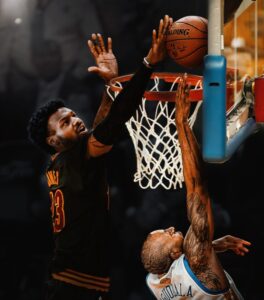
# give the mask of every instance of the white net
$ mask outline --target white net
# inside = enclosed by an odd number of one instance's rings
[[[166,189],[174,189],[181,188],[184,180],[181,154],[175,122],[175,105],[173,102],[155,101],[150,101],[143,97],[142,103],[134,115],[126,124],[128,130],[134,145],[137,162],[137,169],[134,175],[134,181],[137,182],[142,189],[162,187]],[[201,101],[198,102],[189,119],[190,127],[194,124]],[[159,91],[161,81],[159,77],[153,77],[154,84],[150,91]],[[176,77],[170,88],[171,91],[177,88],[177,84],[181,77]],[[201,88],[201,81],[199,81],[195,88]],[[116,96],[118,92],[115,92],[115,98]],[[119,82],[118,85],[122,86]]]

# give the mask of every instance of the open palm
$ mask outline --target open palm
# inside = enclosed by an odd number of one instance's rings
[[[116,58],[112,51],[112,39],[108,38],[107,44],[107,48],[106,48],[102,37],[101,34],[93,34],[92,36],[92,40],[88,40],[88,46],[90,50],[90,51],[94,58],[97,65],[98,66],[92,66],[87,69],[89,70],[87,71],[96,73],[108,83],[111,79],[117,77],[118,75],[118,66]]]
[[[164,59],[166,55],[166,49],[165,44],[167,31],[168,29],[171,25],[173,21],[174,20],[167,15],[166,14],[162,20],[161,18],[159,25],[158,32],[154,29],[152,33],[152,45],[146,58],[148,62],[152,65],[154,65]]]

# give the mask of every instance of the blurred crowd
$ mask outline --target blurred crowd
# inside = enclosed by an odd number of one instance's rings
[[[0,292],[0,300],[28,300],[43,299],[44,284],[48,271],[48,264],[53,247],[49,209],[49,201],[44,174],[47,157],[28,142],[26,129],[28,120],[35,109],[55,97],[61,98],[86,121],[87,125],[91,125],[99,105],[104,84],[96,75],[87,73],[87,67],[95,64],[85,44],[94,31],[113,38],[113,49],[119,63],[120,75],[133,73],[149,49],[152,29],[157,27],[159,20],[167,13],[175,19],[188,15],[198,15],[206,17],[207,1],[192,0],[187,3],[177,1],[145,0],[124,1],[114,0],[0,0],[0,100],[2,113],[0,120],[0,264],[1,271]],[[141,190],[133,180],[136,164],[135,153],[128,133],[124,132],[123,138],[114,148],[108,159],[112,220],[112,271],[112,299],[139,300],[154,299],[145,286],[145,273],[140,261],[140,249],[143,241],[148,232],[154,229],[173,226],[184,232],[188,225],[185,206],[185,189],[177,190]],[[221,165],[207,165],[210,192],[212,196],[216,227],[216,237],[226,234],[237,235],[252,242],[251,253],[243,258],[230,254],[222,254],[223,265],[234,278],[245,299],[260,299],[261,274],[258,270],[264,248],[262,244],[264,235],[261,229],[262,207],[262,190],[263,174],[257,176],[256,172],[263,167],[264,134],[261,126],[259,131],[252,135],[238,151],[231,160]],[[184,70],[168,59],[158,67],[159,71],[181,72]],[[200,116],[194,128],[199,141],[200,133]],[[201,74],[202,70],[191,70],[196,74]]]

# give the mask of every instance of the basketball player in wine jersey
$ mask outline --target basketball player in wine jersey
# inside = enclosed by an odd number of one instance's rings
[[[152,34],[152,45],[141,66],[126,86],[111,105],[111,101],[105,94],[94,123],[93,129],[89,130],[81,119],[69,108],[65,107],[62,101],[52,101],[37,111],[32,117],[29,124],[29,136],[33,142],[51,154],[51,160],[46,173],[51,201],[51,210],[55,243],[55,249],[51,267],[51,279],[46,300],[101,300],[109,299],[110,280],[109,275],[109,203],[105,161],[106,155],[111,149],[114,142],[118,140],[124,124],[134,113],[141,102],[146,86],[153,71],[152,67],[162,60],[166,55],[164,43],[167,28],[173,21],[167,15],[160,22],[158,32],[154,30]],[[118,75],[116,59],[112,51],[112,42],[110,37],[106,48],[101,34],[93,34],[92,39],[88,41],[88,46],[97,64],[87,70],[96,73],[104,79],[106,84],[113,78]]]
[[[176,123],[178,131],[178,136],[181,148],[182,156],[184,177],[187,190],[187,215],[190,222],[190,226],[185,237],[179,231],[175,231],[173,227],[163,230],[158,230],[150,233],[144,243],[141,255],[143,264],[146,270],[150,273],[147,278],[147,284],[158,300],[202,299],[206,300],[213,299],[217,300],[228,299],[243,299],[236,287],[231,277],[224,270],[220,263],[216,254],[217,248],[214,244],[218,241],[213,242],[214,228],[210,197],[207,190],[207,187],[202,168],[202,160],[197,143],[188,123],[190,104],[187,100],[188,89],[186,85],[184,77],[177,92],[176,103]],[[231,248],[237,254],[244,255],[248,250],[249,242],[229,236],[224,238],[234,242]]]

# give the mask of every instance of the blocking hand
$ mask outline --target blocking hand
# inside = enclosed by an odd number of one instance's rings
[[[113,78],[114,78],[118,76],[118,66],[116,58],[112,51],[112,39],[108,38],[107,44],[107,48],[106,48],[102,37],[99,33],[97,34],[92,34],[92,40],[88,40],[88,46],[90,50],[90,51],[94,58],[97,65],[98,66],[92,66],[87,69],[89,70],[87,71],[96,73],[107,83]]]
[[[172,24],[173,20],[167,15],[165,15],[164,19],[161,19],[159,25],[158,34],[155,29],[153,30],[152,35],[152,46],[147,56],[146,57],[147,61],[152,65],[154,65],[159,62],[163,60],[165,57],[167,52],[166,51],[165,43],[167,31],[168,27]]]
[[[188,115],[189,117],[191,103],[190,102],[188,99],[190,88],[186,82],[187,76],[187,74],[184,74],[184,75],[179,82],[178,85],[176,96],[176,116],[175,114],[176,119],[176,123],[181,124],[179,123],[186,122],[188,119]]]

